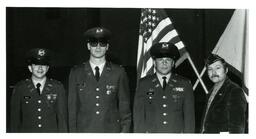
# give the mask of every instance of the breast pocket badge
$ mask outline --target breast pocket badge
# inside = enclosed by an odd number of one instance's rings
[[[106,85],[106,94],[109,95],[114,94],[112,93],[116,92],[117,89],[115,85]]]
[[[31,99],[31,96],[24,96],[25,104],[28,104],[30,99]]]
[[[57,94],[46,94],[46,98],[48,102],[53,103],[54,103],[54,100],[55,102],[57,98]]]
[[[154,89],[150,88],[146,94],[147,94],[147,96],[149,104],[151,104],[154,97]]]
[[[86,83],[84,81],[83,83],[77,84],[78,91],[81,92],[86,88]]]

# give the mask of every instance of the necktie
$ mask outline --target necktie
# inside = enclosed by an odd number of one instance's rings
[[[95,77],[97,81],[99,81],[100,75],[99,71],[99,67],[97,65],[95,68]]]
[[[164,77],[166,76],[162,77],[163,81],[163,89],[165,90],[167,82],[166,81],[166,77]]]
[[[39,95],[41,95],[41,91],[40,90],[41,85],[42,84],[38,83],[36,85],[37,93],[38,91]]]

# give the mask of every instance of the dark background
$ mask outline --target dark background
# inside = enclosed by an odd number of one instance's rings
[[[31,77],[25,62],[25,56],[28,50],[32,48],[44,47],[52,50],[55,54],[52,63],[53,65],[48,73],[49,77],[56,79],[62,82],[67,90],[69,72],[72,67],[85,61],[89,58],[89,53],[85,45],[83,38],[83,32],[92,27],[102,26],[112,31],[111,45],[107,58],[113,62],[124,66],[128,75],[130,82],[131,94],[131,100],[133,100],[136,86],[136,67],[140,13],[140,9],[132,8],[27,8],[7,7],[6,12],[7,61],[7,133],[9,130],[9,106],[11,93],[14,85],[20,80]],[[234,9],[164,9],[172,20],[174,25],[186,47],[198,71],[201,72],[204,65],[204,61],[215,46],[219,38],[223,32],[233,13]],[[199,84],[194,92],[195,98],[196,120],[196,131],[199,132],[203,106],[205,103],[205,93]],[[188,61],[186,60],[175,70],[180,74],[190,79],[194,85],[197,78]],[[209,90],[212,84],[205,75],[203,79]],[[230,73],[229,74],[233,80],[240,84],[240,80],[234,74]]]

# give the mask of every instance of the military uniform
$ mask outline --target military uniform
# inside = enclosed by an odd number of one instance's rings
[[[165,133],[163,132],[170,133],[190,133],[194,132],[195,123],[194,118],[194,100],[192,86],[188,80],[176,74],[172,74],[169,80],[165,90],[163,90],[158,79],[156,74],[154,74],[141,79],[135,95],[134,106],[134,132],[156,132]]]
[[[69,124],[70,132],[129,132],[130,128],[131,121],[130,102],[129,90],[127,77],[123,69],[116,65],[109,62],[106,62],[101,76],[98,82],[96,80],[89,62],[74,67],[71,71],[69,79],[69,95],[68,99],[69,119]]]
[[[194,132],[195,125],[194,108],[194,100],[192,87],[189,80],[176,74],[171,72],[175,63],[180,56],[179,51],[175,45],[167,42],[161,42],[153,45],[150,50],[150,54],[154,60],[154,64],[156,69],[156,73],[147,76],[139,80],[135,96],[134,103],[134,132],[139,132],[146,133],[144,132],[163,133],[190,133]]]
[[[11,124],[11,132],[67,132],[66,120],[66,116],[65,91],[63,85],[58,81],[51,79],[47,79],[41,94],[39,94],[34,85],[31,79],[27,79],[20,82],[15,86],[11,99],[11,116],[10,120]]]

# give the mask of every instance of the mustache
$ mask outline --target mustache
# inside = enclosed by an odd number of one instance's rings
[[[212,75],[211,78],[218,77],[220,76],[218,75]]]

